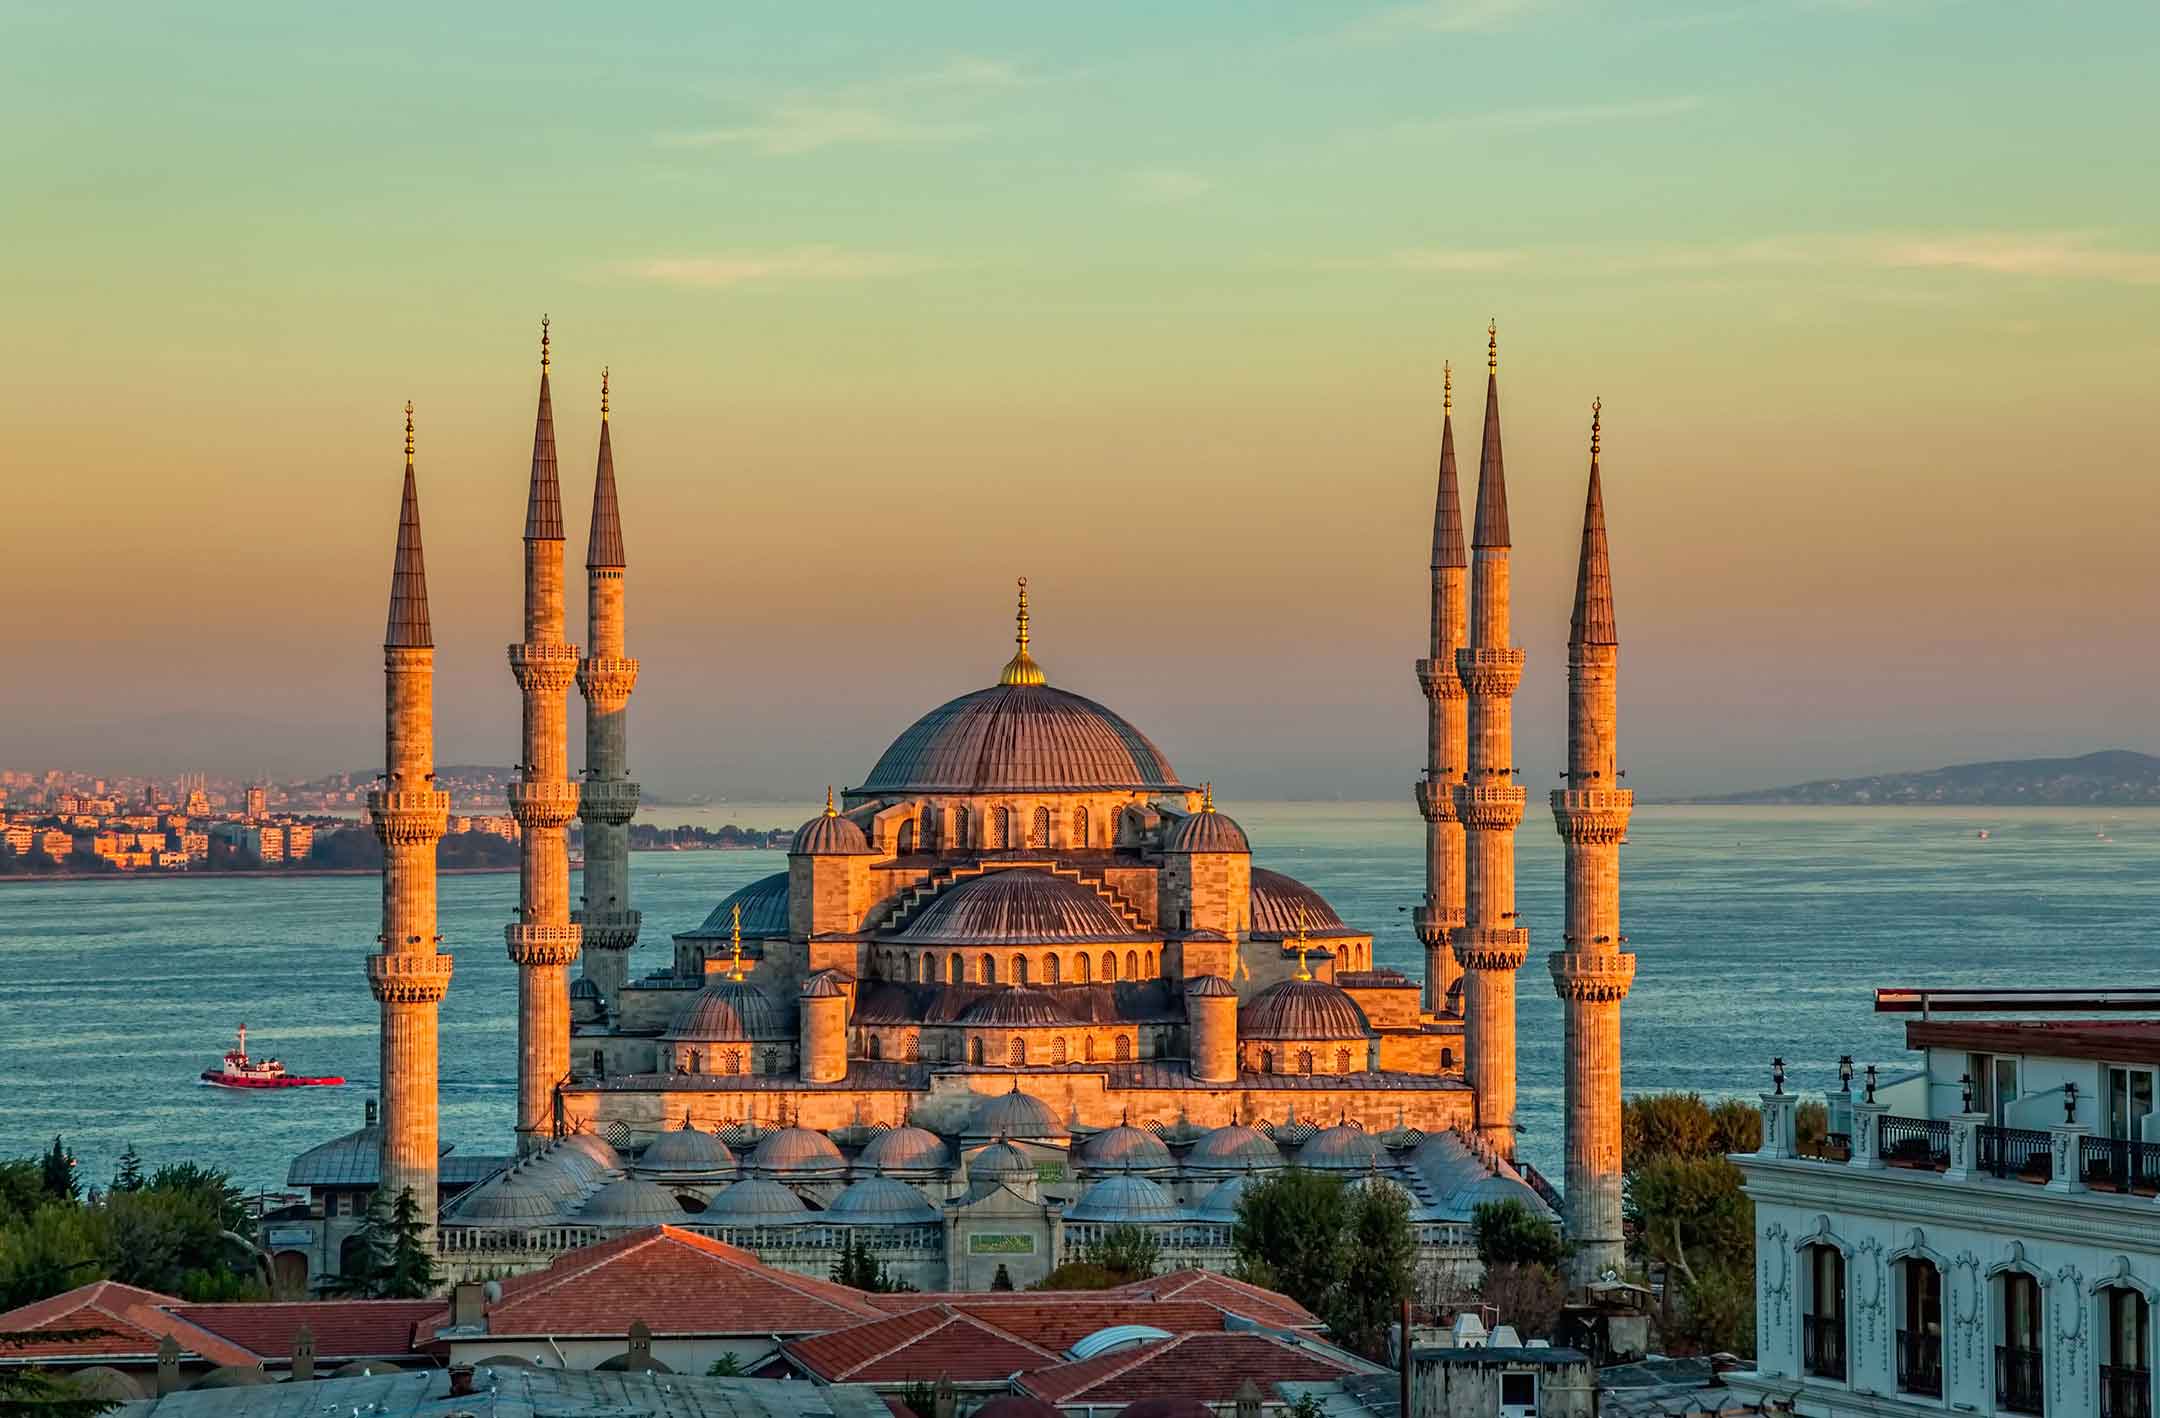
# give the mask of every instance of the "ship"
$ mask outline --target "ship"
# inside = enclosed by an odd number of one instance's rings
[[[251,1059],[246,1050],[246,1029],[243,1023],[238,1029],[236,1045],[225,1053],[220,1068],[204,1070],[200,1076],[203,1083],[228,1088],[261,1089],[342,1085],[345,1081],[341,1076],[303,1076],[289,1073],[282,1062],[274,1058]]]

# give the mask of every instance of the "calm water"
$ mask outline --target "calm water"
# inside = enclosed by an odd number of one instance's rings
[[[1627,1088],[1738,1091],[1760,1087],[1772,1052],[1783,1052],[1802,1087],[1821,1088],[1845,1051],[1865,1062],[1903,1059],[1901,1020],[1869,1013],[1875,984],[2037,985],[2136,982],[2153,962],[2154,883],[2160,882],[2160,811],[1643,808],[1623,857],[1624,924],[1641,964],[1624,1016]],[[374,877],[52,883],[0,886],[0,951],[9,997],[0,1013],[0,1155],[21,1154],[64,1132],[91,1180],[102,1182],[129,1141],[152,1163],[192,1156],[224,1165],[251,1184],[277,1185],[295,1151],[357,1125],[376,1067],[375,1008],[361,973],[380,910]],[[459,967],[441,1016],[443,1135],[468,1151],[501,1152],[510,1142],[515,1024],[513,972],[500,939],[518,890],[515,873],[445,877],[441,929]],[[1317,885],[1348,919],[1374,929],[1378,962],[1416,971],[1422,962],[1405,910],[1422,892],[1422,824],[1403,806],[1286,804],[1239,808],[1263,864]],[[1542,962],[1559,939],[1560,847],[1547,819],[1534,809],[1519,837],[1520,904],[1532,932],[1532,962],[1520,975],[1520,1123],[1525,1154],[1557,1175],[1560,1013]],[[697,923],[727,891],[785,865],[779,853],[637,853],[631,871],[647,926],[632,969],[640,974],[671,959],[670,933]],[[196,1083],[244,1019],[255,1045],[300,1071],[344,1074],[347,1088],[236,1094]],[[812,805],[743,805],[707,812],[660,808],[657,819],[773,825],[804,819]]]

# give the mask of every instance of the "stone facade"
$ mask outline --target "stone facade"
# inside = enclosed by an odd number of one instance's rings
[[[627,704],[637,682],[639,662],[627,654],[624,613],[625,567],[608,416],[608,384],[603,373],[600,438],[588,550],[588,655],[578,664],[577,683],[586,703],[586,772],[578,803],[584,846],[581,904],[572,917],[580,931],[584,977],[594,983],[602,1009],[612,1008],[628,975],[628,956],[638,937],[642,914],[631,907],[628,828],[640,800],[640,785],[627,777]]]
[[[1416,679],[1428,704],[1427,767],[1416,788],[1416,801],[1427,824],[1426,893],[1414,915],[1415,928],[1426,952],[1425,1009],[1431,1014],[1461,1013],[1458,985],[1461,975],[1451,945],[1452,934],[1466,922],[1465,833],[1455,805],[1456,792],[1466,781],[1468,750],[1467,698],[1456,660],[1467,644],[1466,561],[1452,423],[1452,370],[1445,374],[1442,437],[1432,552],[1429,656],[1416,662]]]

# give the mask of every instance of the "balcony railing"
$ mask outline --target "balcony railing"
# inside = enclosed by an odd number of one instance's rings
[[[1942,1396],[1942,1360],[1941,1339],[1939,1335],[1912,1332],[1900,1329],[1897,1335],[1897,1383],[1899,1392],[1938,1398]]]
[[[1843,1381],[1846,1377],[1845,1324],[1842,1316],[1810,1315],[1803,1316],[1804,1358],[1805,1371],[1810,1375]]]
[[[2116,1365],[2102,1365],[2101,1373],[2100,1418],[2152,1418],[2152,1387],[2150,1371],[2146,1368]]]
[[[2160,1143],[2096,1137],[2081,1138],[2079,1150],[2083,1179],[2088,1186],[2127,1193],[2152,1194],[2160,1191]]]
[[[1978,1130],[1977,1161],[1980,1169],[1997,1178],[2015,1178],[2045,1182],[2052,1174],[2051,1138],[2047,1131],[1982,1125]]]
[[[1948,1168],[1951,1126],[1947,1120],[1917,1119],[1884,1114],[1878,1121],[1879,1152],[1884,1161],[1892,1165],[1937,1170]]]
[[[2037,1415],[2044,1413],[2043,1364],[2040,1349],[1998,1344],[1995,1351],[1995,1398],[1998,1409],[2009,1412]]]

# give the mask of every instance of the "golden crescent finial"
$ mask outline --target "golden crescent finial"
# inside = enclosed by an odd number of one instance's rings
[[[404,407],[405,417],[405,451],[406,466],[408,470],[412,469],[415,450],[414,427],[413,415],[415,406],[411,400],[407,400]]]
[[[600,410],[602,420],[606,421],[609,413],[610,401],[610,370],[604,365],[603,369]]]
[[[1591,453],[1594,461],[1600,451],[1601,433],[1601,415],[1602,403],[1601,398],[1593,398],[1593,416],[1591,434]]]
[[[1452,413],[1452,375],[1451,362],[1444,361],[1443,366],[1444,381],[1443,398],[1443,413]]]
[[[828,785],[824,815],[829,818],[838,816],[835,804],[834,790],[832,785]]]
[[[741,907],[738,901],[733,906],[731,912],[731,943],[732,949],[731,978],[738,982],[744,978],[741,943]]]
[[[1040,685],[1046,682],[1045,676],[1030,655],[1030,619],[1026,577],[1018,577],[1018,603],[1016,615],[1016,652],[1000,674],[1000,685]]]
[[[1212,782],[1203,784],[1203,797],[1202,812],[1211,813],[1215,812],[1215,808],[1212,789]]]
[[[544,372],[550,368],[550,317],[544,313],[541,358],[541,367]]]
[[[1488,330],[1488,365],[1489,371],[1497,371],[1497,329],[1496,318],[1489,321]]]

